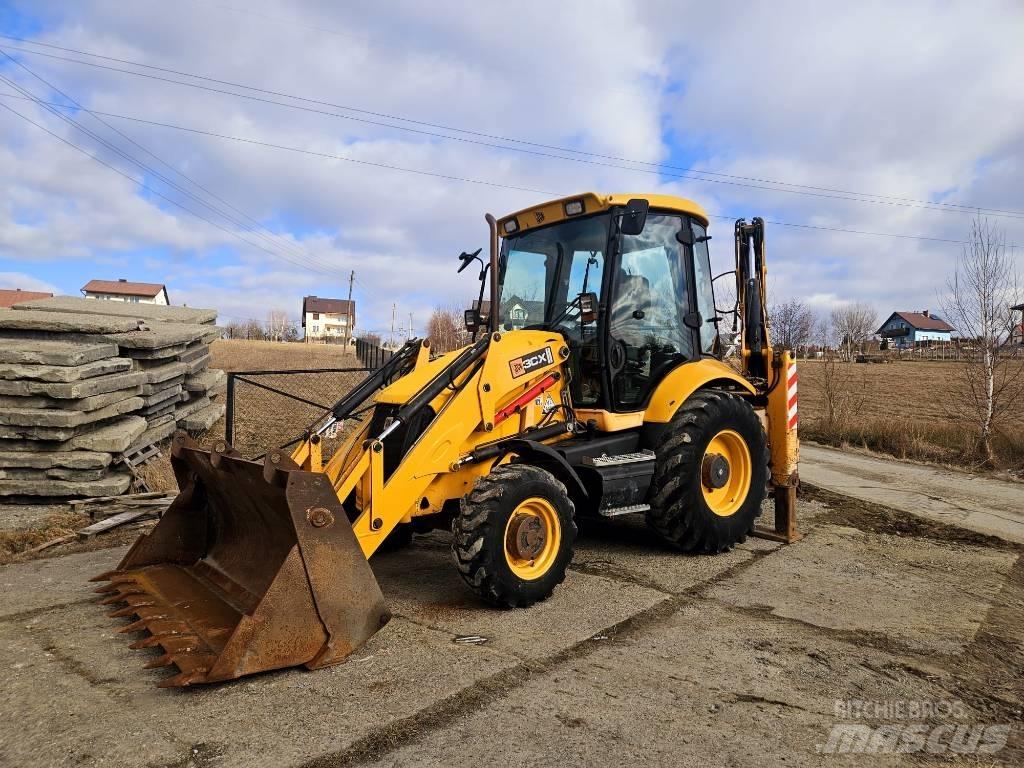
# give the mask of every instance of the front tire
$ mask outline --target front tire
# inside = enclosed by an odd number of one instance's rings
[[[676,413],[656,449],[656,466],[649,499],[648,524],[664,540],[684,552],[716,553],[728,550],[745,540],[760,513],[766,490],[768,471],[767,439],[759,418],[747,400],[731,393],[710,390],[695,393]]]
[[[478,479],[472,491],[461,499],[459,514],[454,518],[452,550],[458,570],[468,585],[488,603],[502,608],[525,607],[550,596],[556,586],[564,580],[566,570],[572,558],[577,529],[574,520],[574,506],[567,493],[565,486],[546,470],[526,464],[507,464],[493,468],[489,474]]]

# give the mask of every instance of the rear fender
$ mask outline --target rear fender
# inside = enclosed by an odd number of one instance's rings
[[[667,374],[657,386],[644,415],[645,426],[651,424],[666,424],[671,421],[677,411],[698,389],[713,388],[738,390],[753,396],[757,392],[749,382],[728,365],[718,360],[709,358],[681,365]]]

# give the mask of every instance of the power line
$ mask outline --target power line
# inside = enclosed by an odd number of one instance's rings
[[[247,225],[189,191],[181,187],[161,174],[87,129],[72,118],[63,115],[48,107],[53,106],[71,108],[64,105],[52,105],[35,96],[1,74],[0,79],[24,94],[29,99],[47,108],[48,111],[82,131],[101,144],[143,170],[151,173],[170,187],[194,200],[238,227],[253,234],[274,247],[275,241],[258,231],[257,228],[265,229],[258,221],[221,198],[185,174],[179,171],[161,158],[103,119],[96,113],[83,106],[69,95],[0,48],[0,54],[27,72],[52,90],[71,102],[75,109],[83,111],[180,176],[253,223],[256,227]],[[281,238],[289,246],[288,250],[300,260],[308,259],[312,263],[329,270],[331,266],[303,253],[293,247]]]
[[[0,37],[34,45],[237,88],[396,121],[518,145],[514,146],[501,145],[486,141],[455,136],[327,111],[154,75],[13,46],[12,50],[111,71],[332,117],[459,142],[553,159],[695,181],[855,202],[961,213],[983,213],[992,217],[1024,218],[1024,212],[983,207],[959,203],[940,202],[786,182],[771,179],[738,175],[645,161],[551,145],[417,120],[387,113],[378,112],[186,72],[7,35]],[[535,147],[573,155],[573,157],[532,150],[525,147]],[[648,167],[640,168],[614,164],[624,162]]]
[[[227,228],[190,208],[182,203],[171,198],[109,163],[94,155],[82,147],[52,131],[40,123],[21,113],[4,103],[0,103],[0,107],[8,111],[111,170],[154,195],[179,208],[214,227],[238,239],[249,246],[262,250],[270,255],[288,260],[285,256],[268,250],[243,238],[236,232]],[[304,264],[289,262],[314,271],[321,271]],[[322,272],[326,274],[334,274],[327,272]]]
[[[486,180],[455,176],[354,158],[241,137],[168,123],[112,113],[97,111],[102,116],[121,119],[202,135],[322,158],[356,163],[374,167],[463,182],[528,192],[554,197],[566,196],[564,192],[514,186]],[[860,230],[849,228],[780,221],[765,221],[771,224],[785,227],[852,234],[964,245],[967,241],[929,236]],[[734,221],[738,217],[716,214],[712,218]],[[1020,247],[1016,245],[1007,245],[1011,248]]]

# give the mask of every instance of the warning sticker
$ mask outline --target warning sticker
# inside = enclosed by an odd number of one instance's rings
[[[512,360],[509,362],[511,373],[513,378],[518,378],[527,374],[536,369],[553,363],[554,358],[550,347],[544,348]]]

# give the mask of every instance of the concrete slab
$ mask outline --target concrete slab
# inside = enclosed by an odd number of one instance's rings
[[[167,401],[173,398],[178,399],[182,393],[182,384],[176,384],[157,391],[142,398],[144,407],[150,407]]]
[[[40,395],[32,396],[0,396],[0,408],[54,408],[81,411],[91,411],[101,408],[142,393],[142,385],[138,386],[83,398],[69,399],[52,398]]]
[[[76,469],[71,469],[59,466],[44,468],[22,467],[5,468],[0,466],[0,480],[19,480],[44,482],[49,479],[73,481],[91,481],[100,480],[106,477],[107,472],[106,468]]]
[[[888,457],[876,457],[804,443],[801,447],[801,479],[805,482],[831,491],[1013,542],[1024,544],[1024,484],[1003,481],[979,475],[899,461]]]
[[[26,429],[24,437],[34,437],[28,430],[38,430],[51,427],[62,428],[78,428],[88,424],[133,412],[143,407],[143,397],[129,397],[92,411],[78,411],[67,409],[43,408],[7,408],[0,411],[0,425]],[[77,433],[72,433],[64,437],[46,437],[39,435],[40,439],[66,439]]]
[[[224,371],[219,369],[209,369],[209,368],[199,373],[187,376],[184,381],[184,390],[191,392],[197,392],[204,393],[222,387],[226,381],[226,375]]]
[[[871,534],[840,526],[818,526],[811,536],[784,549],[787,556],[764,559],[734,578],[713,586],[707,596],[736,606],[766,612],[821,627],[852,632],[876,633],[925,652],[958,653],[970,644],[1017,556],[1013,553],[957,544],[942,544],[927,540]]]
[[[79,313],[51,312],[26,308],[26,311],[12,311],[0,313],[0,328],[9,331],[29,331],[55,333],[107,334],[114,333],[122,333],[137,330],[140,324],[137,319]],[[97,341],[111,341],[108,339],[97,339]]]
[[[190,345],[178,356],[178,361],[187,363],[194,361],[203,357],[209,353],[209,346],[202,342],[197,342]]]
[[[129,547],[123,546],[103,550],[79,553],[56,558],[36,560],[16,565],[0,567],[0,619],[70,604],[86,602],[91,606],[95,598],[95,583],[89,583],[89,579],[116,566]]]
[[[175,408],[175,416],[179,421],[211,405],[209,398],[203,395],[181,403]]]
[[[0,363],[0,379],[11,380],[27,379],[46,382],[71,382],[103,375],[118,373],[131,370],[132,364],[130,360],[121,358],[108,358],[79,365],[63,366],[28,364]]]
[[[66,440],[45,441],[12,439],[0,441],[0,450],[6,451],[29,452],[87,450],[114,453],[122,452],[146,430],[147,424],[145,419],[133,415],[118,418],[104,424],[96,425],[90,430]]]
[[[122,494],[129,488],[132,478],[129,473],[111,472],[103,478],[85,481],[46,479],[0,479],[0,496],[83,497],[114,495]]]
[[[187,365],[172,360],[137,372],[145,377],[146,384],[158,384],[169,381],[173,379],[184,378],[187,374]]]
[[[99,469],[107,467],[111,463],[112,457],[110,453],[91,451],[43,451],[37,452],[21,451],[4,451],[0,443],[0,467],[7,468],[22,467],[26,468],[47,469],[54,467],[63,467],[71,469]]]
[[[574,570],[638,583],[672,594],[679,594],[728,570],[754,557],[750,550],[738,549],[712,557],[688,555],[669,548],[646,526],[642,515],[630,515],[610,520],[580,521],[580,533],[572,566]]]
[[[747,766],[766,765],[811,766],[864,765],[864,756],[822,753],[836,720],[836,704],[853,699],[871,701],[951,701],[954,680],[931,668],[930,680],[902,658],[869,648],[854,648],[816,632],[736,614],[703,603],[686,607],[640,632],[628,633],[592,644],[584,656],[530,675],[480,706],[446,711],[441,725],[420,730],[397,750],[384,738],[375,745],[384,755],[359,761],[360,765],[387,766],[430,765],[471,768],[496,764],[495,755],[510,757],[510,764],[529,766]],[[909,765],[904,754],[871,754],[871,766]],[[341,755],[325,755],[316,765],[328,766]],[[964,708],[967,723],[980,716]],[[859,663],[846,663],[852,653]]]
[[[117,345],[102,342],[80,343],[61,341],[46,341],[4,336],[0,338],[0,362],[12,364],[35,364],[69,366],[80,365],[107,358],[116,357],[118,353]]]
[[[161,382],[147,383],[142,386],[142,395],[151,395],[164,390],[169,387],[178,386],[183,386],[186,375],[182,374]]]
[[[224,415],[226,407],[223,403],[212,403],[206,407],[187,416],[178,421],[179,427],[190,432],[201,432],[209,429]]]
[[[122,349],[156,349],[176,345],[189,344],[196,341],[217,339],[224,332],[218,326],[177,323],[155,323],[146,324],[145,330],[123,329],[128,332],[110,333],[103,335],[103,340],[115,343]]]
[[[522,611],[503,611],[486,606],[468,589],[455,567],[448,548],[433,537],[404,551],[374,555],[372,562],[373,569],[390,608],[398,615],[457,636],[480,635],[487,637],[491,646],[525,658],[541,657],[584,640],[613,624],[666,599],[666,594],[641,586],[572,571],[549,599]]]
[[[156,361],[170,359],[178,359],[183,352],[187,349],[187,345],[183,344],[179,344],[153,349],[132,349],[126,348],[122,350],[122,354],[132,359],[143,361]]]
[[[135,387],[148,382],[148,374],[144,372],[131,372],[100,376],[75,382],[62,383],[29,381],[8,381],[0,380],[0,395],[15,396],[26,396],[41,395],[53,398],[68,399],[77,399]]]
[[[212,355],[208,354],[194,359],[186,363],[187,368],[189,375],[196,375],[207,369],[212,360]]]
[[[167,414],[160,423],[150,425],[148,429],[127,449],[126,453],[131,453],[140,449],[157,443],[171,436],[177,430],[177,426],[175,422],[172,414]]]
[[[85,314],[97,314],[134,319],[178,323],[200,324],[216,322],[216,310],[199,308],[127,303],[74,297],[60,296],[16,304],[12,309],[57,312],[67,312]]]

